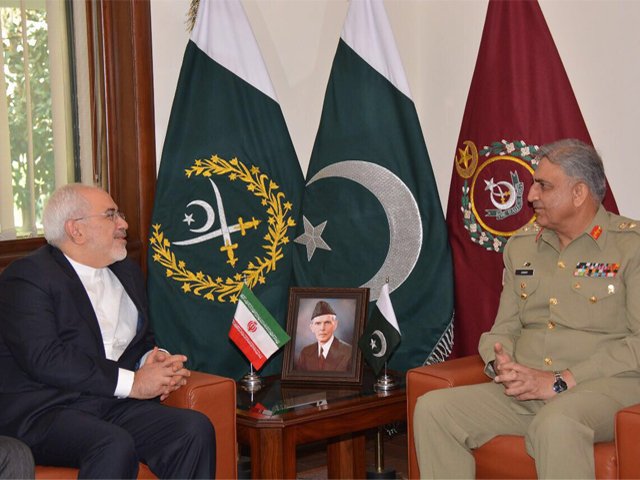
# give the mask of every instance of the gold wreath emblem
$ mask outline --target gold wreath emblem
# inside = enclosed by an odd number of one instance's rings
[[[455,156],[454,163],[457,171],[460,176],[464,178],[470,178],[475,172],[478,162],[478,152],[475,145],[472,141],[468,140],[463,142],[464,148],[458,148],[458,155]]]
[[[263,237],[266,242],[263,246],[264,255],[251,261],[242,270],[231,277],[223,278],[219,276],[214,278],[210,275],[199,271],[195,273],[191,271],[183,260],[177,259],[175,254],[171,251],[171,241],[164,235],[161,224],[154,224],[150,244],[154,253],[153,260],[166,268],[166,276],[182,284],[182,289],[185,294],[191,293],[211,301],[225,302],[228,297],[233,304],[237,302],[242,286],[246,283],[249,288],[253,288],[257,283],[264,284],[266,275],[272,271],[276,270],[277,262],[284,257],[282,249],[289,241],[287,234],[288,229],[296,225],[295,220],[289,216],[292,206],[276,183],[254,166],[249,169],[235,157],[228,162],[214,154],[209,160],[195,160],[194,165],[184,171],[188,179],[193,175],[206,177],[227,175],[231,181],[239,180],[245,184],[248,191],[261,200],[268,216],[268,233]]]

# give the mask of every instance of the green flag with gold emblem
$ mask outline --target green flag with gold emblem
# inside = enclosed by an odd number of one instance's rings
[[[228,336],[240,292],[245,282],[281,325],[285,325],[289,286],[292,272],[291,249],[302,187],[302,174],[274,91],[252,31],[239,0],[200,1],[194,27],[184,57],[160,164],[149,248],[149,289],[151,316],[158,343],[170,351],[187,355],[192,369],[238,378],[248,371],[249,363]],[[264,374],[280,372],[281,355],[277,354],[268,361],[263,370]]]

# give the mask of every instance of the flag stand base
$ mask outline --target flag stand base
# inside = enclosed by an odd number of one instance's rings
[[[252,392],[256,392],[262,388],[262,378],[254,372],[252,371],[246,374],[240,381],[241,386],[245,391]]]
[[[376,392],[381,391],[385,392],[393,389],[397,387],[397,384],[393,376],[392,376],[385,373],[379,377],[374,385],[374,389]]]

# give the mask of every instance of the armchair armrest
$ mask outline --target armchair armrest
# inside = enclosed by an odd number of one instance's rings
[[[640,455],[640,443],[638,440],[640,437],[640,404],[622,409],[616,414],[615,435],[615,439],[619,478],[640,478],[640,462],[637,460]]]
[[[409,478],[419,478],[419,472],[413,440],[413,417],[416,401],[422,395],[432,390],[457,386],[474,384],[491,381],[484,373],[484,363],[479,355],[474,355],[420,367],[409,370],[406,375],[407,413],[407,426],[409,473]]]
[[[407,372],[406,380],[408,401],[413,404],[418,397],[427,392],[432,390],[457,386],[475,384],[485,382],[490,380],[484,373],[484,363],[479,355],[473,355],[443,362],[436,364],[424,366],[412,369]]]
[[[186,385],[171,394],[163,403],[174,407],[194,409],[201,412],[207,416],[215,427],[216,435],[216,478],[237,478],[237,450],[236,427],[236,385],[232,379],[200,372],[192,371]]]

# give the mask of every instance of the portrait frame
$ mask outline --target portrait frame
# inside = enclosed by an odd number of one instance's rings
[[[369,299],[369,288],[293,287],[290,287],[288,313],[286,327],[291,340],[285,347],[284,358],[281,379],[283,383],[313,384],[362,385],[363,363],[362,354],[358,347],[358,341],[363,332]],[[328,304],[335,314],[336,319],[333,343],[321,371],[317,365],[306,367],[311,356],[318,357],[318,341],[311,327],[311,317],[320,302]],[[333,365],[337,365],[335,369],[331,369]]]

